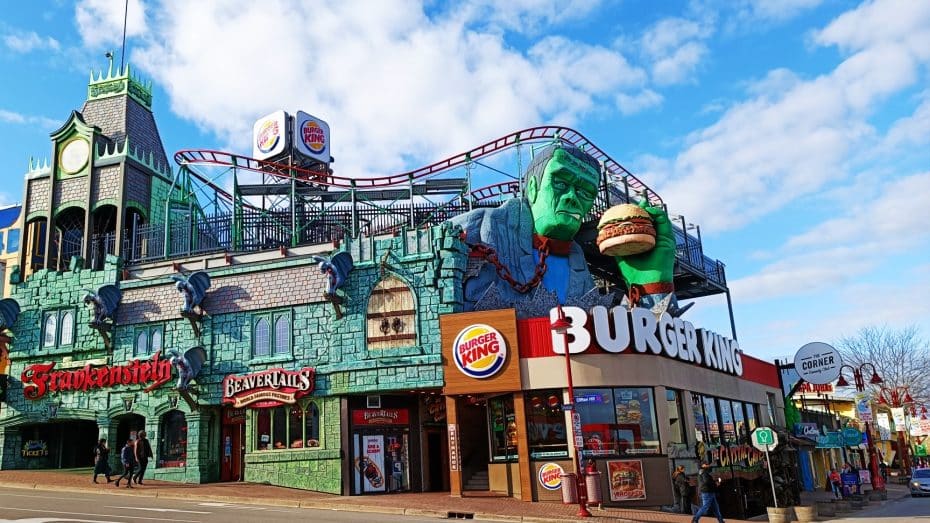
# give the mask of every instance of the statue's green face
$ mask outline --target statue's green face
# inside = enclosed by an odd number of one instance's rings
[[[592,208],[599,180],[599,173],[590,166],[578,160],[562,149],[556,151],[547,164],[540,183],[534,178],[530,178],[527,187],[527,197],[530,203],[533,216],[535,232],[540,235],[559,240],[571,240],[579,230],[582,220]]]

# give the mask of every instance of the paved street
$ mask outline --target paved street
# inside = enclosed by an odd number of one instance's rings
[[[866,522],[873,523],[878,522],[901,523],[925,520],[930,520],[930,498],[912,498],[908,496],[896,501],[891,501],[882,506],[871,506],[866,509],[859,511],[847,517],[830,520],[836,522]]]
[[[373,518],[385,523],[438,521],[438,519],[398,515],[347,512],[201,501],[183,501],[124,495],[121,491],[105,494],[74,492],[52,493],[0,487],[0,506],[4,517],[1,521],[19,521],[31,523],[66,521],[77,522],[133,522],[208,523],[212,522],[233,523],[246,523],[260,520],[264,523],[303,521],[332,522],[370,522]]]

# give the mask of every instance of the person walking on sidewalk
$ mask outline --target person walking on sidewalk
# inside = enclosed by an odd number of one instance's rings
[[[110,450],[106,443],[106,438],[100,438],[97,445],[94,448],[95,465],[94,466],[93,483],[98,483],[97,480],[98,475],[103,474],[106,478],[108,483],[113,481],[110,476],[112,472],[109,462],[109,456]]]
[[[679,513],[686,514],[690,514],[691,510],[690,503],[691,499],[690,492],[691,486],[685,472],[684,466],[680,465],[676,467],[673,475],[674,491]]]
[[[835,499],[843,499],[842,490],[842,482],[841,477],[838,471],[834,467],[830,474],[828,479],[830,483],[832,490]]]
[[[136,485],[143,485],[143,478],[149,461],[153,456],[152,448],[144,430],[138,433],[138,438],[135,443],[136,456],[139,469],[135,477]]]
[[[697,523],[701,517],[708,514],[713,510],[713,514],[717,519],[719,523],[724,523],[717,498],[719,480],[715,479],[710,473],[712,465],[705,461],[701,466],[701,471],[698,478],[698,483],[702,504],[700,508],[694,515],[692,519],[692,523]]]
[[[121,460],[124,470],[123,475],[115,481],[115,486],[119,487],[121,479],[127,479],[127,488],[132,488],[133,475],[136,464],[134,441],[129,438],[121,451]]]

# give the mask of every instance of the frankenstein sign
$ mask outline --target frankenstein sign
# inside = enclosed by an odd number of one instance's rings
[[[227,375],[223,382],[223,404],[231,404],[235,408],[239,408],[249,405],[255,408],[271,407],[295,403],[297,399],[310,394],[314,386],[315,369],[311,367],[306,367],[298,371],[290,371],[282,369],[273,369],[241,376]]]
[[[150,360],[133,360],[123,365],[93,367],[89,364],[79,370],[54,370],[55,362],[28,365],[21,374],[24,398],[37,401],[49,392],[79,391],[84,392],[94,389],[113,387],[119,385],[135,385],[150,384],[145,390],[151,390],[171,380],[171,364],[169,360],[160,358],[160,351],[154,354]]]

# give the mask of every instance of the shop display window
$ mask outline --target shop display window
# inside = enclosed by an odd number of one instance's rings
[[[756,429],[759,425],[758,424],[757,406],[755,404],[747,403],[745,404],[746,410],[746,418],[747,432],[751,435],[752,431]]]
[[[583,440],[585,445],[582,452],[584,456],[659,454],[659,442],[652,388],[624,388],[604,389],[578,389],[575,394],[575,408],[581,418]]]
[[[704,416],[707,428],[707,437],[704,442],[708,444],[719,445],[721,441],[720,434],[720,426],[716,406],[716,398],[708,396],[702,396],[702,403],[704,411]]]
[[[508,395],[488,400],[488,426],[491,434],[491,461],[509,461],[518,459],[517,441],[518,431],[512,397]]]
[[[695,428],[695,439],[699,442],[704,442],[708,441],[708,430],[707,421],[705,418],[703,410],[703,399],[701,395],[696,393],[691,393],[692,405],[692,411],[694,416]]]
[[[734,401],[732,402],[733,408],[733,416],[737,442],[741,444],[745,443],[749,443],[749,433],[746,426],[744,410],[744,405],[742,402]]]
[[[565,413],[562,408],[561,391],[557,389],[526,392],[525,397],[525,403],[527,426],[527,436],[531,458],[555,458],[568,456],[567,432],[565,422]]]
[[[320,446],[319,431],[319,411],[317,405],[310,402],[305,408],[299,405],[294,405],[256,410],[255,419],[256,436],[254,445],[256,450],[272,450],[314,448]]]
[[[725,399],[720,399],[718,403],[718,409],[720,420],[720,424],[722,439],[725,443],[732,444],[736,443],[736,436],[734,419],[731,402]]]
[[[183,412],[176,410],[172,410],[162,416],[159,434],[159,442],[158,467],[184,467],[187,459],[187,440],[188,428],[186,418]]]
[[[669,443],[687,443],[684,422],[684,416],[681,391],[673,389],[666,389],[667,408],[669,420]]]

